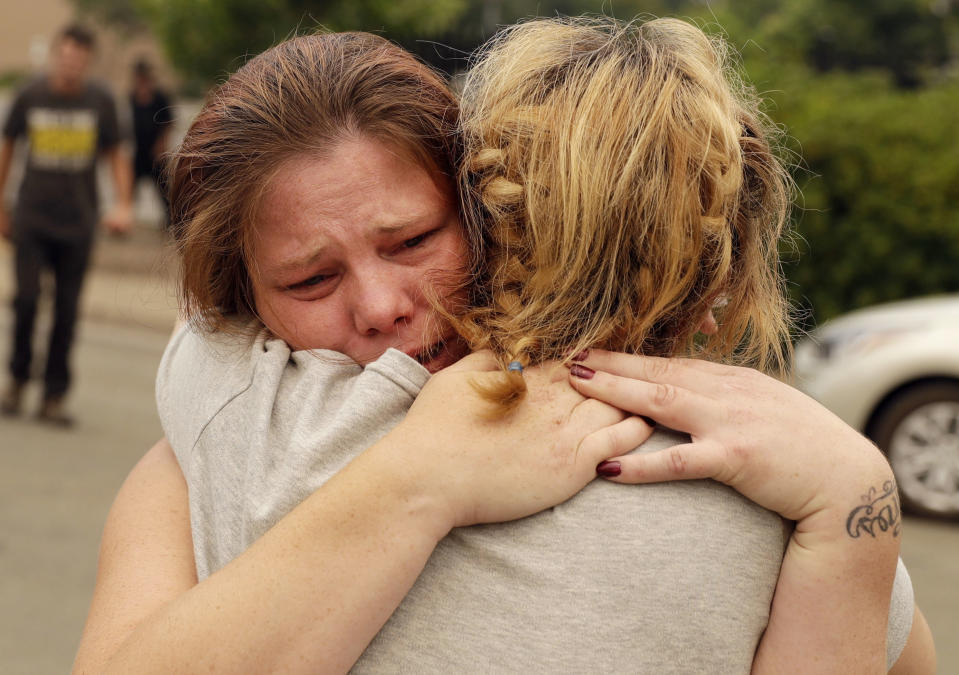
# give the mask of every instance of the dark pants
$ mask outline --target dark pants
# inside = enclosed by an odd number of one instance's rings
[[[79,298],[91,251],[92,237],[85,237],[78,241],[66,241],[20,228],[15,239],[15,258],[16,292],[13,303],[15,317],[12,355],[10,363],[11,376],[18,382],[26,382],[30,376],[32,356],[32,340],[41,286],[41,271],[45,266],[52,270],[55,282],[54,320],[49,342],[44,380],[45,384],[45,398],[60,396],[66,392],[70,383],[69,359],[78,313]]]

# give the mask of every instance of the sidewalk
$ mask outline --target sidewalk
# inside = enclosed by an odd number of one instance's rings
[[[79,422],[68,431],[37,424],[31,416],[40,396],[40,384],[33,383],[27,393],[25,414],[17,419],[0,418],[0,571],[0,674],[68,673],[83,626],[95,578],[98,542],[108,509],[119,486],[136,461],[162,434],[153,397],[155,371],[175,318],[172,257],[166,235],[155,227],[140,225],[127,238],[100,237],[82,299],[82,312],[72,359],[77,382],[67,404]],[[0,241],[0,352],[7,358],[12,320],[11,306],[13,253],[10,244]],[[38,351],[42,354],[50,320],[48,310],[38,316]]]

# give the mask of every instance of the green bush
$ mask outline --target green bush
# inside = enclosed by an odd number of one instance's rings
[[[807,77],[797,70],[771,95],[776,104],[771,116],[786,127],[789,147],[802,160],[793,170],[799,189],[795,249],[783,252],[795,302],[811,312],[816,322],[864,305],[919,295],[959,291],[959,138],[954,111],[959,108],[959,85],[952,82],[910,91],[893,88],[885,75],[866,74]]]

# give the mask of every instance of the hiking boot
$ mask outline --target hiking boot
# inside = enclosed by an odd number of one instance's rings
[[[74,419],[64,409],[63,397],[51,397],[44,400],[37,414],[37,421],[64,428],[71,427],[74,423]]]
[[[20,414],[21,410],[23,392],[25,388],[25,383],[14,381],[8,385],[0,399],[0,414],[7,416],[16,416]]]

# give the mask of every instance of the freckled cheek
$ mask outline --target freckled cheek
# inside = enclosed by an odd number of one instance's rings
[[[284,297],[266,297],[258,296],[256,300],[258,312],[262,321],[272,333],[289,344],[294,350],[307,349],[329,349],[341,352],[345,341],[342,328],[345,324],[315,303],[295,301]]]
[[[427,279],[426,283],[431,283],[441,297],[451,303],[457,300],[465,299],[467,294],[465,290],[459,290],[468,278],[469,272],[468,268],[469,260],[468,249],[465,240],[459,232],[445,241],[440,254],[427,265],[423,278]]]
[[[295,348],[299,348],[297,333],[298,324],[293,320],[292,313],[288,311],[282,298],[272,298],[267,295],[257,294],[256,299],[256,308],[260,319],[273,334],[282,339]]]
[[[352,335],[351,328],[353,324],[349,317],[340,306],[332,308],[326,304],[316,302],[300,303],[295,312],[295,319],[298,330],[298,339],[301,344],[301,348],[310,349],[327,349],[344,353],[351,356],[349,346]]]

